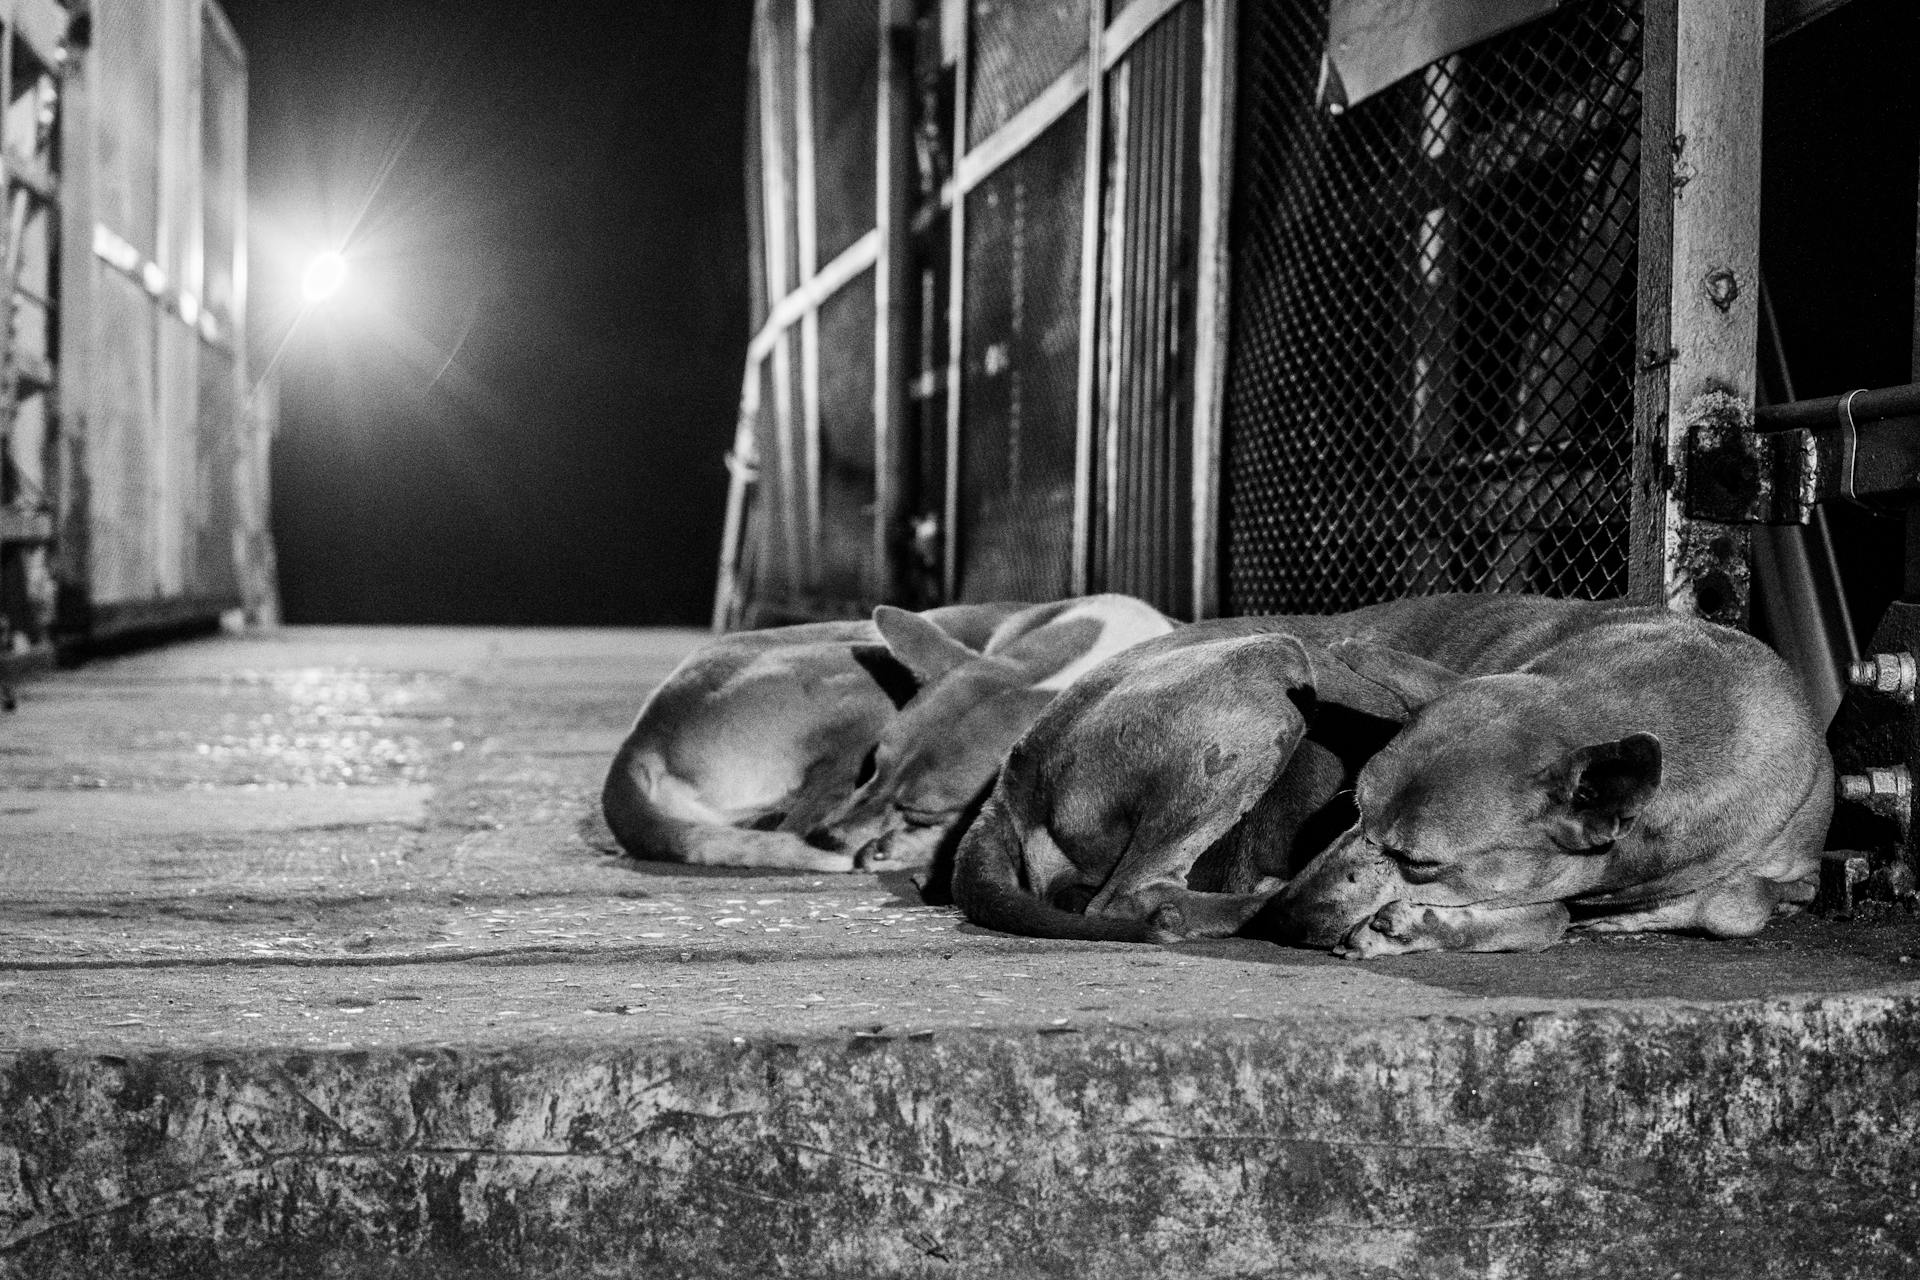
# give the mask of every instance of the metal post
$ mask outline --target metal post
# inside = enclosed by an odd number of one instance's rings
[[[873,407],[875,439],[874,581],[868,586],[877,600],[892,600],[901,594],[904,577],[897,553],[907,487],[905,443],[908,411],[906,351],[911,325],[910,166],[912,162],[910,130],[912,9],[911,0],[887,0],[880,6],[877,36],[879,45],[875,207],[880,238],[875,274],[875,391]]]
[[[1084,155],[1079,331],[1076,377],[1075,473],[1070,592],[1085,595],[1092,580],[1094,459],[1100,411],[1098,389],[1101,212],[1106,80],[1101,54],[1106,20],[1105,0],[1093,0],[1089,5],[1088,29],[1085,150]],[[1103,493],[1106,505],[1112,506],[1113,494]]]
[[[799,284],[804,289],[818,271],[812,57],[814,0],[795,0],[794,97],[795,141],[795,228]],[[816,574],[821,566],[821,445],[819,391],[819,344],[817,302],[800,317],[800,340],[805,526],[808,570]]]
[[[955,76],[952,154],[955,179],[949,217],[949,266],[946,458],[943,553],[943,598],[952,602],[958,593],[960,450],[962,402],[961,381],[964,352],[965,248],[965,219],[966,193],[957,179],[968,147],[968,122],[970,66],[970,25],[964,0],[943,0],[943,34],[950,36]]]
[[[1687,518],[1682,508],[1686,435],[1692,426],[1722,419],[1749,420],[1754,398],[1758,311],[1759,144],[1765,7],[1745,0],[1647,0],[1642,101],[1639,321],[1629,576],[1630,597],[1744,627],[1749,613],[1749,538],[1743,527]]]
[[[1213,617],[1220,610],[1219,547],[1224,398],[1229,305],[1226,232],[1231,190],[1237,0],[1204,0],[1199,170],[1201,185],[1198,214],[1194,393],[1192,443],[1192,613],[1195,618]]]

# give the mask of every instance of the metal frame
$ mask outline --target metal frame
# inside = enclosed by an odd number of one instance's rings
[[[1740,529],[1688,517],[1682,504],[1685,437],[1706,413],[1751,413],[1757,316],[1758,132],[1762,57],[1768,29],[1814,20],[1841,0],[1645,0],[1638,340],[1629,580],[1630,596],[1744,623],[1747,605],[1747,538]],[[1113,503],[1113,459],[1098,457],[1101,370],[1101,266],[1114,246],[1102,243],[1107,76],[1147,32],[1183,3],[1201,6],[1200,177],[1190,504],[1193,616],[1210,616],[1220,609],[1222,427],[1229,283],[1226,237],[1232,182],[1238,0],[1134,0],[1109,22],[1106,0],[1090,3],[1085,50],[1065,71],[989,136],[967,145],[973,52],[968,0],[939,0],[943,46],[955,78],[950,126],[954,168],[939,197],[948,219],[943,589],[950,600],[959,588],[968,194],[1084,101],[1086,111],[1071,585],[1083,592],[1099,578],[1093,522]],[[769,365],[787,486],[780,520],[796,588],[820,537],[819,305],[861,271],[875,268],[875,599],[892,588],[905,459],[900,448],[909,409],[901,343],[908,326],[906,165],[910,91],[901,59],[912,0],[881,0],[876,228],[828,265],[811,262],[813,157],[810,44],[814,0],[795,0],[795,49],[756,48],[761,100],[767,261],[775,292],[768,319],[751,344],[733,460],[736,487],[751,482],[751,412],[761,410],[760,362]],[[771,57],[795,58],[795,173],[782,174]],[[742,503],[730,495],[723,582],[738,559]],[[799,332],[799,423],[787,334]],[[795,245],[785,243],[789,195],[796,210]]]

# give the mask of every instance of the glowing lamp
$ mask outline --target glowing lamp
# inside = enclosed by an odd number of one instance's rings
[[[302,293],[309,303],[321,303],[334,296],[344,284],[347,272],[347,260],[339,253],[330,251],[316,256],[307,267],[302,283]]]

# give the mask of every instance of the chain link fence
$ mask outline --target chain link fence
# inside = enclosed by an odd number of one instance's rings
[[[1604,597],[1625,592],[1634,357],[1641,25],[1637,4],[1589,0],[1443,60],[1341,114],[1321,104],[1325,0],[1242,0],[1231,255],[1233,298],[1225,424],[1224,612],[1329,611],[1438,590],[1507,590]]]

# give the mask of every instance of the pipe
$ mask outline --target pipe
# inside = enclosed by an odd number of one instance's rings
[[[1761,430],[1779,430],[1791,428],[1822,428],[1851,421],[1855,424],[1894,417],[1920,416],[1920,382],[1883,388],[1855,390],[1839,395],[1758,407],[1755,412],[1756,427]]]

